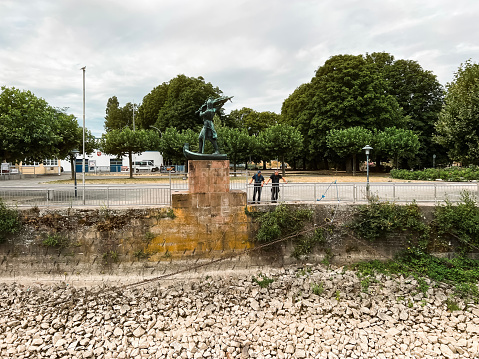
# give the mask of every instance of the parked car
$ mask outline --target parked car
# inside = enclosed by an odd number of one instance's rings
[[[135,161],[133,164],[133,168],[136,173],[140,172],[141,171],[154,172],[159,171],[159,167],[155,166],[153,161]]]

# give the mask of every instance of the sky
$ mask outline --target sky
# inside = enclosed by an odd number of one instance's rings
[[[388,52],[398,59],[415,60],[425,69],[434,73],[442,85],[452,82],[459,65],[469,59],[479,62],[479,0],[259,0],[29,0],[0,0],[0,86],[29,90],[55,107],[65,108],[83,124],[83,72],[81,68],[85,66],[85,123],[95,136],[102,136],[106,104],[110,97],[117,96],[121,106],[129,102],[138,104],[155,87],[181,74],[191,77],[201,76],[233,99],[224,106],[226,113],[243,107],[280,113],[283,101],[300,85],[310,81],[316,70],[334,55],[345,54],[357,55],[375,52]]]

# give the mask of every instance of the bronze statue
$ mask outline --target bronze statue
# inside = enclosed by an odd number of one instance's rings
[[[227,160],[227,154],[220,154],[217,143],[217,134],[213,122],[214,114],[220,114],[221,107],[234,96],[222,96],[216,99],[208,98],[207,100],[196,112],[203,121],[204,124],[199,136],[199,153],[196,153],[189,150],[189,144],[185,143],[183,150],[185,157],[189,160]],[[212,154],[204,154],[205,140],[209,140],[212,144],[215,152]]]
[[[209,140],[212,144],[215,150],[214,154],[220,154],[218,147],[217,142],[217,134],[214,127],[213,120],[215,114],[220,112],[221,107],[229,100],[234,96],[229,97],[227,96],[223,96],[215,99],[208,98],[206,102],[197,111],[202,119],[204,124],[199,136],[199,152],[204,153],[205,140]]]

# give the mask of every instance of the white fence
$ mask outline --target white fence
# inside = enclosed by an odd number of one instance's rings
[[[0,187],[0,196],[7,204],[22,207],[66,207],[89,206],[159,206],[171,204],[171,193],[188,190],[188,182],[184,176],[171,176],[165,184],[153,185],[81,185],[41,185],[29,187]],[[424,203],[436,203],[448,200],[452,202],[460,201],[464,190],[478,197],[479,191],[479,184],[473,183],[371,183],[369,189],[369,198],[375,197],[381,200],[402,203],[410,203],[414,201]],[[292,202],[335,203],[339,202],[352,203],[364,203],[368,201],[368,191],[365,183],[281,183],[278,202]],[[248,202],[252,202],[253,192],[253,185],[246,184],[248,180],[246,176],[230,176],[230,189],[246,191]],[[262,190],[261,203],[271,203],[271,185],[265,185]]]
[[[434,203],[448,201],[455,202],[460,201],[462,197],[463,192],[466,191],[476,196],[479,194],[479,184],[473,183],[370,183],[369,188],[369,196],[366,183],[336,183],[294,183],[288,184],[280,183],[279,202],[307,201],[321,202],[341,202],[354,203],[367,202],[369,198],[377,198],[382,201],[399,202],[397,203],[426,202]],[[271,185],[263,186],[261,202],[271,202]],[[248,201],[252,201],[253,191],[253,185],[247,185],[248,197]]]

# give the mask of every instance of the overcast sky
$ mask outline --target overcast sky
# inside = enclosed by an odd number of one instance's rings
[[[192,77],[202,76],[229,96],[234,96],[233,102],[225,105],[226,112],[244,107],[280,113],[282,102],[301,84],[310,81],[315,71],[330,57],[339,54],[361,54],[384,51],[399,59],[415,60],[426,70],[432,71],[443,85],[451,81],[459,65],[468,59],[478,63],[479,0],[320,0],[314,1],[298,0],[83,0],[0,0],[0,85],[32,91],[54,107],[65,107],[82,122],[82,67],[86,65],[86,125],[97,137],[102,134],[107,99],[117,95],[121,106],[128,102],[138,103],[155,87],[181,74]]]

